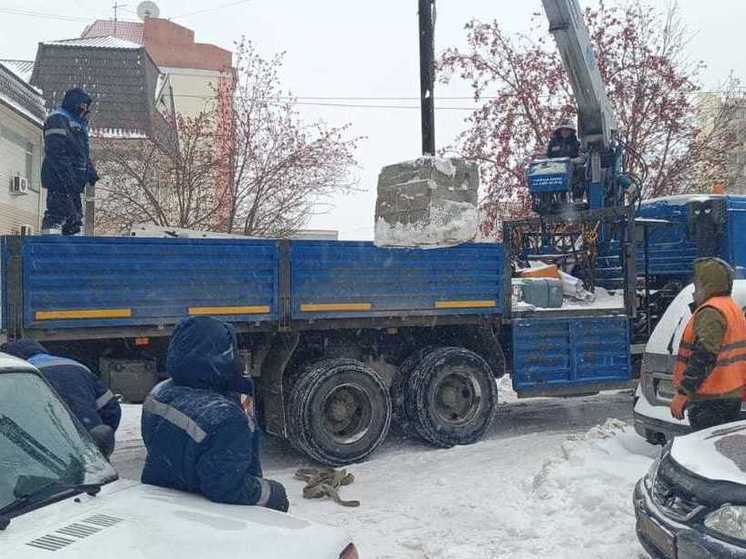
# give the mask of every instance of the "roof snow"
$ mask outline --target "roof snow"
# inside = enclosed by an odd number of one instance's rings
[[[91,130],[91,136],[96,138],[107,139],[146,139],[147,135],[143,131],[137,130],[131,130],[112,128],[100,128]]]
[[[34,60],[20,60],[0,59],[0,63],[22,80],[29,84],[34,65]]]
[[[31,86],[25,81],[14,71],[9,68],[4,64],[0,62],[0,100],[6,105],[38,124],[43,124],[46,114],[43,97],[37,89]]]
[[[81,38],[43,42],[44,45],[79,47],[106,48],[117,49],[126,49],[133,50],[142,48],[141,44],[111,36],[95,37]]]

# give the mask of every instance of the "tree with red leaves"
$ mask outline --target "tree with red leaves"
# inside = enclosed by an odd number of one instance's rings
[[[644,158],[648,173],[643,196],[653,197],[676,193],[711,190],[714,182],[727,182],[727,154],[735,148],[736,140],[732,125],[739,105],[733,98],[736,84],[731,79],[713,106],[713,98],[699,96],[698,78],[703,68],[703,63],[689,61],[685,55],[689,35],[674,4],[662,12],[644,1],[610,6],[602,1],[597,8],[586,8],[585,18],[611,104],[617,116],[620,139]],[[541,14],[535,14],[531,33],[509,36],[496,21],[486,23],[474,19],[465,26],[468,44],[466,49],[450,48],[440,56],[439,69],[443,82],[457,77],[471,82],[474,98],[481,106],[466,119],[468,127],[457,139],[454,149],[463,156],[479,163],[484,192],[483,205],[483,230],[488,235],[498,236],[502,219],[529,215],[531,205],[524,173],[530,160],[544,155],[551,132],[559,122],[576,116],[573,95],[558,53]],[[701,110],[701,102],[711,103],[713,110]]]

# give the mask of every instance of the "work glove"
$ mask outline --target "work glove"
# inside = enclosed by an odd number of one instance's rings
[[[267,508],[283,512],[287,512],[289,509],[289,500],[288,502],[286,491],[283,485],[273,480],[264,480],[269,483],[271,491],[270,492],[270,497],[266,505]]]
[[[677,392],[672,401],[670,407],[671,413],[674,418],[681,420],[685,419],[684,418],[685,409],[689,399],[687,395]]]

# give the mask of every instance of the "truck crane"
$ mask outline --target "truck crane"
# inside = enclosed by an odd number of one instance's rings
[[[543,0],[544,9],[574,95],[577,109],[578,135],[585,158],[580,173],[574,173],[576,163],[566,159],[533,161],[528,170],[528,182],[534,209],[540,215],[567,212],[567,204],[582,196],[585,200],[580,207],[593,210],[624,205],[624,193],[630,185],[629,177],[621,173],[624,154],[617,139],[617,122],[606,92],[584,19],[577,0]],[[571,183],[579,174],[583,183],[573,196]]]

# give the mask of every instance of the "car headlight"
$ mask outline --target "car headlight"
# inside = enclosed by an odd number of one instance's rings
[[[713,531],[726,536],[742,540],[746,540],[746,506],[741,506],[725,505],[707,516],[704,522],[705,527]]]
[[[359,555],[356,548],[354,544],[350,543],[341,553],[339,559],[359,559]]]

